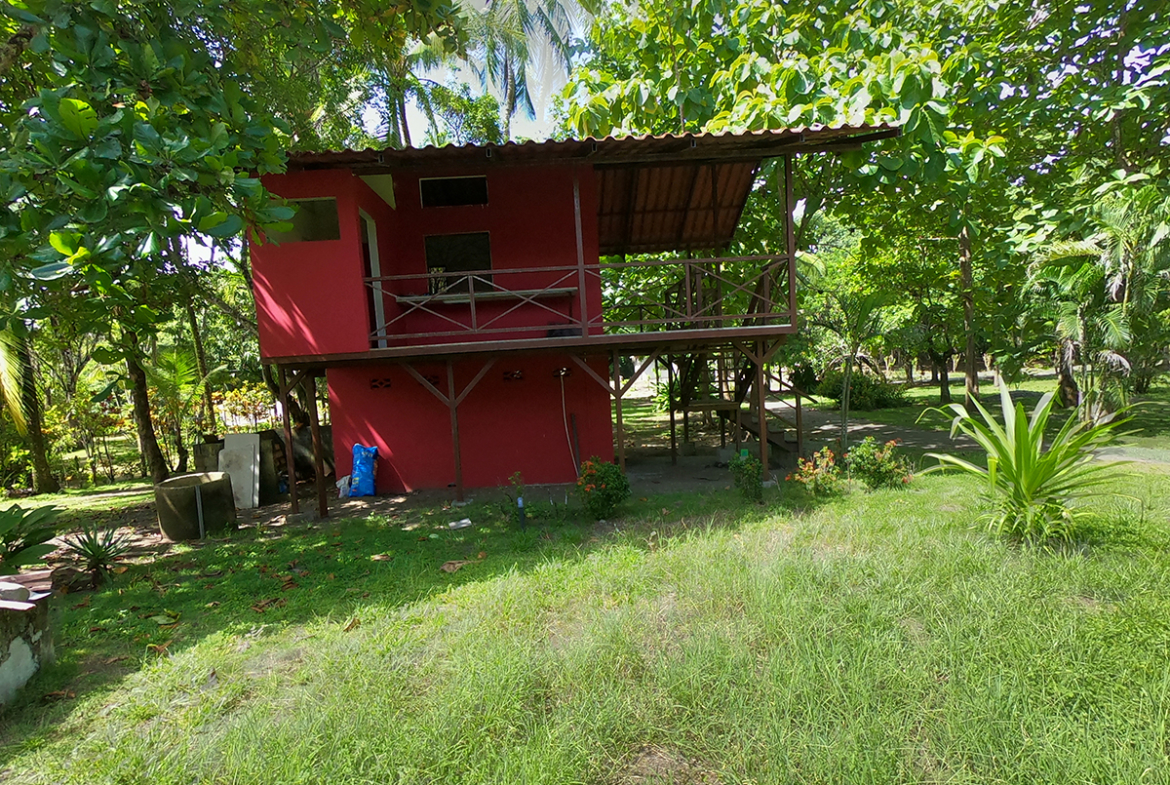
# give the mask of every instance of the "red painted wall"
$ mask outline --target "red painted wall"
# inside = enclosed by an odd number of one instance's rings
[[[451,321],[418,311],[394,322],[402,311],[393,294],[421,294],[426,292],[425,236],[485,231],[491,234],[492,268],[576,267],[577,251],[573,188],[574,170],[579,178],[583,243],[586,265],[598,261],[596,190],[592,167],[486,167],[476,170],[393,173],[396,207],[392,209],[349,170],[311,171],[265,177],[267,188],[289,199],[329,196],[337,198],[341,240],[253,245],[253,265],[262,357],[268,357],[357,352],[369,349],[370,320],[360,243],[359,208],[376,220],[382,275],[418,275],[416,279],[386,283],[384,306],[391,333],[452,331]],[[581,293],[575,297],[516,308],[516,302],[483,304],[476,310],[480,323],[508,312],[495,326],[535,328],[521,333],[390,340],[392,344],[422,345],[462,340],[546,336],[549,328],[581,319]],[[487,175],[489,204],[481,206],[422,208],[418,180],[424,176]],[[494,281],[507,288],[579,287],[578,275],[552,271],[494,276]],[[584,295],[589,317],[600,313],[601,292],[599,279],[587,276]],[[470,320],[467,305],[434,306],[447,317],[464,323]]]
[[[560,381],[554,374],[557,368],[570,367],[570,375],[564,379],[566,411],[576,417],[581,459],[596,455],[612,461],[613,445],[609,395],[592,377],[565,356],[542,355],[498,360],[458,408],[464,483],[468,488],[501,486],[517,470],[527,483],[573,482],[576,475],[565,430]],[[355,443],[378,446],[377,485],[379,492],[409,491],[421,488],[446,488],[455,481],[449,408],[398,365],[385,364],[328,369],[327,375],[338,477],[352,471],[352,448]],[[475,358],[455,364],[455,387],[462,391],[483,365]],[[419,366],[419,372],[434,379],[440,391],[447,393],[446,365]],[[608,375],[607,362],[598,359],[591,366],[605,379]],[[524,379],[505,381],[504,374],[522,371]]]

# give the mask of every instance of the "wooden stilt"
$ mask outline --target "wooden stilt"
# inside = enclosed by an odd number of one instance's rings
[[[305,377],[307,404],[312,437],[314,465],[316,478],[316,486],[318,501],[319,517],[323,519],[328,517],[328,497],[325,482],[323,452],[316,395],[316,377],[310,374]]]
[[[766,401],[766,393],[764,365],[765,348],[763,342],[758,342],[756,348],[756,380],[759,442],[760,458],[763,475],[765,479],[770,475],[768,457],[768,431]]]
[[[624,440],[623,413],[623,392],[621,382],[620,358],[615,350],[612,355],[614,386],[615,408],[615,423],[618,464],[624,473],[626,466]]]
[[[458,403],[454,380],[453,363],[449,360],[446,365],[447,369],[448,389],[447,402],[449,407],[452,433],[455,477],[456,497],[458,501],[464,501],[464,492],[461,461],[460,439],[458,417]]]
[[[674,382],[673,357],[669,357],[667,362],[668,382],[668,402],[670,426],[670,445],[672,465],[677,465],[678,452],[677,450],[676,427],[674,392],[675,387]]]
[[[797,455],[804,458],[804,434],[802,410],[802,396],[798,391],[795,395],[795,419],[797,434]]]
[[[297,494],[295,463],[290,415],[289,398],[289,390],[286,383],[286,372],[282,366],[278,366],[278,381],[281,392],[281,400],[286,458],[288,475],[288,481],[290,504],[290,514],[299,514],[299,502]]]

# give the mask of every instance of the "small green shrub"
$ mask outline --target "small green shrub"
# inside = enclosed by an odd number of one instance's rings
[[[603,461],[595,456],[582,462],[580,475],[577,482],[579,495],[585,510],[595,521],[609,517],[617,507],[629,497],[631,492],[628,479],[617,465]]]
[[[665,382],[657,382],[654,386],[653,407],[656,412],[665,412],[669,411],[671,399],[678,400],[678,391],[679,387],[678,380],[674,379],[672,386]]]
[[[733,456],[728,465],[733,477],[734,486],[748,501],[761,502],[763,498],[763,474],[761,460],[753,454]]]
[[[871,436],[867,436],[859,443],[853,446],[845,456],[845,462],[850,475],[872,489],[902,487],[911,481],[913,469],[909,461],[896,452],[896,439],[881,445]]]
[[[54,545],[48,543],[57,533],[52,523],[62,510],[55,507],[42,507],[25,510],[17,504],[0,511],[0,574],[15,574],[22,566],[43,561],[44,557],[56,549]]]
[[[1051,392],[1040,399],[1029,420],[1021,402],[1013,406],[1007,384],[999,382],[1003,425],[976,400],[978,419],[961,404],[953,404],[929,411],[953,413],[951,435],[961,431],[979,444],[987,453],[987,468],[952,455],[928,453],[940,463],[927,471],[955,468],[987,480],[987,495],[993,500],[994,510],[988,518],[991,531],[1022,542],[1037,543],[1053,540],[1071,540],[1076,520],[1086,512],[1075,508],[1077,502],[1102,493],[1101,486],[1116,478],[1111,465],[1093,462],[1095,451],[1115,439],[1117,426],[1128,421],[1123,409],[1109,419],[1090,423],[1072,415],[1045,447],[1045,431],[1056,398]]]
[[[801,483],[813,496],[824,496],[840,492],[842,488],[841,468],[837,465],[835,455],[829,447],[824,447],[807,459],[803,458],[798,459],[797,469],[785,479]]]
[[[850,381],[850,410],[870,410],[895,407],[905,405],[907,401],[902,387],[890,383],[877,377],[859,372],[853,372]],[[843,396],[843,373],[837,369],[826,373],[816,388],[816,394],[834,401],[839,407]]]
[[[81,559],[85,569],[91,573],[95,584],[103,582],[116,561],[124,556],[129,552],[131,545],[129,538],[117,536],[113,528],[102,533],[95,527],[83,526],[82,531],[73,537],[64,539],[64,549]]]

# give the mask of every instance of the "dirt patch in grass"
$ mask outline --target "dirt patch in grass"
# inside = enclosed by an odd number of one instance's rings
[[[719,785],[720,780],[709,768],[700,761],[688,758],[677,751],[653,745],[646,745],[619,770],[611,781],[615,785]]]
[[[921,647],[926,645],[930,642],[931,638],[924,625],[920,620],[912,617],[909,617],[899,620],[898,625],[902,630],[907,639],[916,646]]]

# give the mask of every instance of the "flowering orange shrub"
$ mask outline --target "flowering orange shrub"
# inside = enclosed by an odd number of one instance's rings
[[[825,447],[807,459],[803,458],[799,459],[797,469],[787,476],[786,480],[800,482],[814,495],[827,495],[840,491],[842,479],[840,467],[837,465],[835,455],[829,447]]]
[[[630,496],[630,488],[628,480],[620,468],[614,464],[605,462],[595,456],[583,461],[577,482],[578,494],[587,513],[596,520],[606,518],[624,501]]]
[[[897,488],[908,484],[912,478],[912,466],[906,458],[896,453],[897,440],[891,440],[880,446],[873,437],[866,437],[846,454],[845,461],[852,476],[862,481],[870,488]]]

